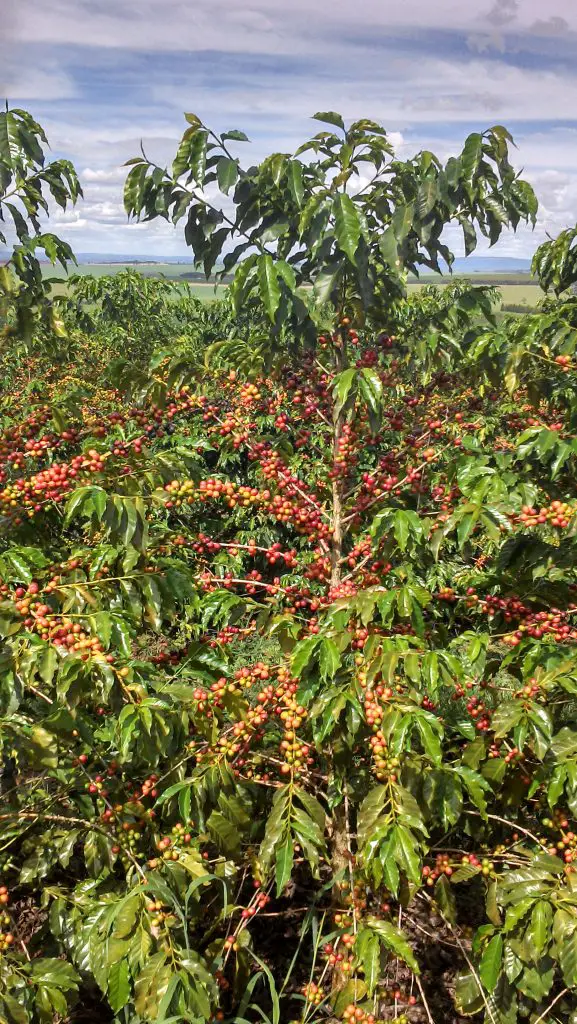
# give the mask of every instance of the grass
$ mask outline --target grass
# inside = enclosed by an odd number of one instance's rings
[[[544,293],[536,282],[532,283],[525,278],[517,282],[511,280],[511,275],[504,275],[500,278],[496,275],[490,279],[484,277],[481,283],[474,275],[471,280],[475,284],[491,284],[497,286],[501,292],[503,305],[526,305],[528,309],[537,305],[544,298]],[[409,283],[409,291],[417,291],[426,284],[434,283],[432,278],[418,282]],[[446,279],[442,279],[438,282],[442,287],[447,283]]]

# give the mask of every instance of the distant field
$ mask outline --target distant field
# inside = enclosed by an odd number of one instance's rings
[[[524,284],[506,284],[499,285],[504,304],[526,304],[529,306],[534,306],[544,298],[544,294],[540,287],[536,285]]]
[[[207,301],[222,296],[227,286],[208,283],[188,281],[186,275],[191,272],[186,266],[175,264],[160,264],[148,265],[118,264],[80,264],[76,267],[70,269],[70,274],[89,275],[99,277],[117,273],[127,269],[136,269],[145,276],[152,277],[164,276],[168,279],[188,285],[193,295]],[[64,294],[66,287],[66,275],[63,268],[43,265],[43,276],[56,278],[63,283],[53,286],[53,294]]]
[[[193,270],[192,266],[184,264],[126,264],[119,263],[107,264],[80,264],[76,267],[71,266],[69,274],[89,274],[98,277],[116,273],[128,269],[134,269],[146,276],[156,277],[163,276],[177,280],[186,280],[185,275]],[[53,267],[43,264],[43,272],[45,276],[64,278],[66,274],[61,266]]]
[[[529,308],[537,305],[543,299],[544,294],[538,284],[527,280],[527,275],[520,275],[516,278],[510,274],[495,275],[490,278],[483,276],[481,281],[481,275],[471,275],[472,284],[490,284],[498,287],[502,296],[502,300],[505,305],[525,305]],[[425,285],[435,283],[433,277],[429,277],[420,281],[409,284],[409,291],[417,291]],[[447,283],[446,278],[436,282],[442,286]]]
[[[128,268],[136,269],[145,276],[156,277],[164,276],[168,279],[188,284],[192,293],[202,299],[207,301],[223,295],[227,285],[220,285],[215,288],[214,284],[187,281],[187,275],[191,273],[191,268],[183,264],[118,264],[81,264],[75,268],[71,269],[70,273],[91,274],[97,277],[117,273]],[[540,287],[524,274],[503,273],[494,275],[476,274],[470,275],[472,283],[479,285],[494,285],[500,288],[504,305],[535,306],[544,297]],[[422,276],[419,281],[409,283],[409,291],[417,291],[425,285],[436,283],[443,287],[450,279],[428,274]],[[55,285],[54,292],[62,294],[65,290],[65,272],[59,267],[42,266],[45,277],[54,277],[62,280],[62,285]]]

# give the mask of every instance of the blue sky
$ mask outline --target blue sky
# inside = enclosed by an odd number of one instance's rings
[[[337,109],[346,117],[373,116],[387,127],[401,157],[428,147],[443,157],[457,151],[468,133],[500,122],[513,131],[518,147],[513,159],[535,186],[542,205],[535,234],[524,230],[501,241],[495,254],[527,257],[545,236],[577,221],[577,0],[449,0],[231,0],[19,0],[4,11],[0,44],[0,96],[31,110],[46,127],[54,154],[70,156],[80,173],[86,200],[69,213],[55,212],[50,225],[79,251],[150,253],[173,256],[187,253],[181,231],[163,223],[128,225],[122,207],[123,161],[137,153],[140,140],[159,163],[169,158],[184,127],[182,111],[192,110],[217,129],[240,127],[254,140],[246,157],[252,162],[275,150],[295,148],[311,130],[310,115],[319,109]]]

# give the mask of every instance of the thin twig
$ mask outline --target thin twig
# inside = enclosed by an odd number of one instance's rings
[[[430,1024],[435,1024],[435,1022],[426,999],[423,987],[421,982],[419,976],[415,974],[414,977],[415,982],[418,988],[429,1023]]]
[[[431,932],[415,921],[411,921],[411,926],[416,928],[424,934],[431,940],[436,943],[439,943],[452,949],[456,948],[456,943],[435,935]]]
[[[555,1005],[558,1002],[569,992],[569,988],[566,988],[557,995],[546,1009],[537,1019],[533,1024],[539,1024],[539,1022],[544,1021],[549,1013]]]
[[[461,952],[468,965],[477,985],[487,1012],[493,1024],[496,1024],[496,1020],[492,1012],[485,995],[482,983],[475,969],[475,968],[458,936],[455,933],[455,938]],[[452,931],[453,931],[452,926],[448,924]]]
[[[43,700],[50,705],[52,705],[53,701],[39,690],[31,685],[29,683],[27,688],[39,698]]]
[[[357,912],[354,895],[354,875],[353,860],[352,839],[350,825],[350,812],[348,790],[345,788],[344,799],[345,824],[347,849],[349,855],[348,860],[348,868],[350,881],[353,917],[353,931],[356,936],[358,929]]]
[[[362,512],[365,512],[375,504],[386,498],[391,494],[400,489],[411,479],[413,475],[434,462],[446,451],[452,446],[446,445],[436,453],[435,457],[425,461],[413,469],[402,479],[395,484],[391,489],[376,497],[360,510],[351,513],[343,519],[343,524],[345,524]]]
[[[453,935],[461,953],[467,964],[476,983],[487,1013],[493,1024],[498,1024],[487,1000],[481,980],[468,954],[464,945],[457,934],[453,926],[449,920],[445,918],[445,923]],[[426,894],[422,894],[422,898],[430,904],[433,900]]]
[[[536,836],[532,832],[517,824],[499,816],[492,814],[487,814],[486,817],[506,825],[510,828],[516,831],[521,832],[529,837],[546,851],[547,849],[546,845]],[[474,816],[483,818],[484,816],[478,812],[470,810],[465,811],[465,813]]]

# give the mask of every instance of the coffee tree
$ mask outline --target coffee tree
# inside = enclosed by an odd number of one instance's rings
[[[439,270],[439,257],[450,266],[455,258],[442,240],[443,229],[453,220],[461,224],[467,254],[477,246],[476,227],[495,244],[504,225],[535,219],[537,202],[531,186],[516,175],[508,159],[509,134],[501,125],[469,137],[461,155],[443,165],[427,151],[408,161],[396,161],[384,129],[375,122],[360,119],[347,129],[340,114],[325,111],[314,118],[329,126],[300,147],[295,156],[277,153],[245,172],[229,152],[229,141],[246,141],[246,135],[235,130],[217,136],[192,113],[169,173],[142,157],[133,158],[125,189],[126,212],[150,220],[160,215],[177,222],[186,215],[185,238],[208,277],[226,244],[242,240],[223,260],[224,272],[236,268],[232,292],[238,309],[256,292],[270,318],[275,336],[291,327],[293,333],[317,337],[315,318],[298,288],[312,284],[316,298],[334,308],[331,341],[335,369],[344,374],[333,382],[337,399],[334,409],[332,447],[335,458],[341,443],[348,410],[357,388],[376,422],[380,411],[382,386],[374,374],[349,368],[347,345],[368,313],[373,318],[392,296],[402,293],[406,273],[423,265]],[[331,556],[334,585],[339,583],[342,551],[342,490],[339,479],[333,480]],[[233,190],[233,217],[206,198],[206,187],[216,184],[225,197]],[[369,179],[350,196],[350,187],[359,183],[361,172]],[[316,159],[305,163],[297,157],[312,152]]]
[[[148,367],[95,365],[93,338],[70,365],[22,364],[3,410],[0,575],[2,791],[0,1012],[10,1024],[64,1017],[80,1005],[124,1024],[173,1020],[283,1023],[481,1021],[485,1024],[573,1020],[577,979],[577,705],[574,447],[570,394],[576,363],[548,356],[539,377],[527,361],[512,375],[513,322],[495,325],[490,294],[458,285],[451,304],[437,294],[425,295],[426,317],[401,298],[406,268],[439,256],[449,183],[453,211],[491,234],[507,219],[531,215],[535,200],[508,165],[504,128],[472,139],[451,171],[421,156],[403,165],[391,160],[382,130],[366,124],[315,139],[319,163],[294,169],[298,154],[243,173],[216,140],[193,119],[172,178],[142,162],[129,172],[128,201],[145,216],[175,211],[174,195],[195,165],[187,202],[197,257],[211,260],[218,230],[248,232],[232,290],[245,321],[238,338],[213,340],[200,360],[185,339],[165,340]],[[298,229],[294,180],[326,202],[318,243]],[[422,241],[424,214],[411,204],[428,174],[437,184],[435,231]],[[378,181],[349,195],[337,178],[366,152]],[[209,174],[235,194],[233,215],[206,205]],[[262,219],[283,212],[285,226],[268,241]],[[392,228],[397,257],[389,263],[379,239]],[[414,212],[404,236],[395,212],[408,204]],[[328,265],[337,276],[325,294],[318,284]],[[262,315],[270,319],[269,343],[262,335]],[[363,297],[363,264],[373,295]]]
[[[41,250],[53,265],[58,262],[65,268],[74,257],[70,246],[54,234],[42,231],[42,217],[49,213],[49,198],[64,210],[83,194],[74,168],[69,160],[59,159],[46,163],[44,147],[49,144],[42,128],[26,110],[10,109],[6,103],[6,110],[0,112],[0,244],[14,243],[9,259],[0,269],[0,313],[5,321],[4,334],[10,337],[15,333],[30,339],[38,314],[42,314],[51,330],[61,331],[61,325],[49,301],[49,282],[44,281],[37,251]],[[3,225],[10,225],[10,237]]]
[[[325,111],[314,116],[326,126],[293,154],[274,153],[255,168],[244,169],[230,150],[230,143],[248,141],[244,133],[235,130],[218,135],[207,128],[195,114],[186,114],[188,125],[169,171],[141,156],[133,159],[124,190],[127,213],[148,220],[161,216],[176,223],[186,217],[185,239],[208,277],[223,252],[223,273],[236,270],[232,291],[238,309],[255,293],[267,311],[275,338],[287,330],[315,346],[318,326],[300,287],[313,286],[317,300],[332,303],[337,318],[354,309],[356,318],[385,311],[391,297],[402,293],[406,273],[424,266],[439,271],[441,258],[450,266],[455,258],[443,240],[443,230],[453,221],[461,225],[467,254],[476,248],[478,230],[494,245],[504,226],[535,219],[537,202],[531,186],[516,174],[509,161],[510,134],[501,126],[469,136],[460,157],[452,157],[444,165],[428,150],[407,161],[396,160],[384,127],[366,118],[352,123],[347,129],[340,114]],[[218,200],[207,197],[217,188]]]
[[[532,271],[539,279],[541,285],[545,291],[552,290],[557,296],[575,286],[577,282],[577,226],[563,230],[556,239],[549,239],[538,248],[532,262]]]
[[[487,323],[467,339],[467,357],[481,365],[497,387],[502,382],[511,394],[522,384],[535,408],[542,402],[564,411],[572,428],[575,420],[575,397],[570,374],[577,342],[577,297],[571,292],[577,280],[574,243],[576,229],[566,229],[555,239],[550,239],[538,248],[532,262],[532,269],[544,292],[554,291],[555,299],[547,295],[534,309],[521,317],[504,317],[500,323]],[[533,429],[528,433],[533,447],[537,446],[549,460],[554,476],[571,455],[573,438]]]

